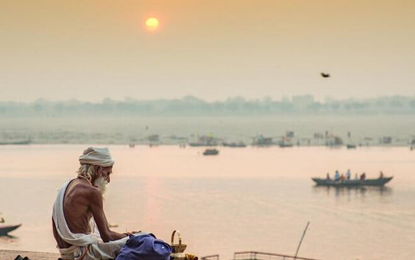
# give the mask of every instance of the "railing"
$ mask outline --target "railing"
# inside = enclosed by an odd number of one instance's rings
[[[317,260],[315,259],[301,257],[298,257],[280,254],[266,253],[262,252],[250,251],[245,251],[243,252],[235,252],[234,255],[234,260]]]
[[[210,255],[202,257],[201,256],[201,260],[219,260],[219,255],[217,254],[213,255]]]

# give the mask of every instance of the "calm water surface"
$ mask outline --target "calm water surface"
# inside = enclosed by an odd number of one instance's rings
[[[114,174],[105,197],[105,208],[109,222],[118,224],[117,231],[140,230],[150,231],[168,242],[173,229],[180,229],[184,243],[188,244],[187,252],[201,255],[220,254],[221,259],[230,259],[235,251],[253,250],[294,255],[306,223],[310,220],[310,225],[298,255],[321,259],[413,259],[415,238],[415,154],[406,147],[387,148],[371,147],[352,150],[321,147],[265,148],[220,149],[220,156],[206,157],[202,155],[203,148],[191,148],[181,149],[175,146],[145,147],[109,146],[115,160]],[[0,237],[0,249],[28,250],[57,252],[51,232],[51,209],[57,190],[63,182],[73,177],[78,166],[77,158],[86,147],[78,145],[30,145],[26,146],[0,146],[0,210],[8,223],[23,223],[22,227],[12,233],[12,237]],[[334,189],[314,186],[309,177],[322,176],[337,169],[343,172],[350,168],[352,173],[365,171],[369,178],[378,176],[380,170],[395,177],[386,187],[378,188]]]

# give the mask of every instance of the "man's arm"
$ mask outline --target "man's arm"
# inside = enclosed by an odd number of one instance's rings
[[[95,189],[91,191],[90,198],[90,207],[101,237],[104,242],[107,242],[117,240],[125,237],[128,235],[119,233],[110,230],[108,224],[105,214],[103,210],[103,201],[101,192],[97,189],[95,191]]]

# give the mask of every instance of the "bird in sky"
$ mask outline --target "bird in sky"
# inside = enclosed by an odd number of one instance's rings
[[[322,72],[321,75],[323,78],[327,78],[331,76],[329,75],[331,74]]]

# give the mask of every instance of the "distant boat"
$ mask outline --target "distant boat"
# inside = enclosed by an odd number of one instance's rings
[[[283,140],[285,139],[281,140],[278,142],[279,147],[284,148],[289,147],[293,147],[293,143],[291,141]]]
[[[226,147],[239,148],[247,147],[246,146],[246,144],[242,142],[237,142],[239,143],[233,142],[230,143],[224,142],[221,144]]]
[[[356,145],[354,144],[348,144],[346,145],[347,149],[356,149]]]
[[[265,137],[261,135],[257,135],[259,136],[254,137],[254,140],[252,144],[254,146],[269,146],[274,145],[272,137]]]
[[[333,147],[339,146],[343,145],[343,141],[341,137],[333,135],[329,135],[327,136],[326,137],[326,146]]]
[[[312,179],[317,185],[326,186],[346,187],[359,186],[383,186],[387,183],[392,180],[393,177],[384,177],[384,178],[357,180],[353,179],[347,180],[337,180],[322,178],[312,178]]]
[[[210,135],[202,135],[204,136],[199,136],[195,142],[188,142],[189,146],[195,147],[206,146],[217,146],[219,143],[219,139],[214,137]]]
[[[215,149],[206,149],[203,153],[203,155],[207,156],[208,155],[217,155],[219,154],[219,150]]]
[[[195,147],[210,146],[216,146],[219,144],[215,143],[204,143],[192,142],[187,143],[189,144],[189,146]]]
[[[26,145],[31,143],[31,140],[29,139],[25,140],[15,141],[0,141],[0,145]]]
[[[0,236],[4,236],[8,234],[10,232],[16,229],[21,226],[21,224],[15,225],[8,225],[0,224]]]

